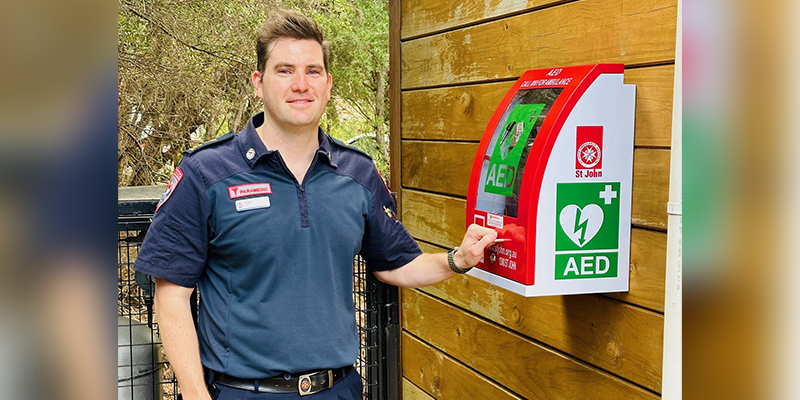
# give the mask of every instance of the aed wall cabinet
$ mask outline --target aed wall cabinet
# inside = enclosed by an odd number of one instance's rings
[[[635,86],[623,83],[623,64],[596,64],[551,69],[529,70],[519,78],[497,108],[484,133],[473,164],[467,199],[467,222],[497,229],[500,240],[486,251],[483,260],[470,271],[471,275],[525,296],[557,295],[628,291],[629,285],[630,229],[634,131]]]

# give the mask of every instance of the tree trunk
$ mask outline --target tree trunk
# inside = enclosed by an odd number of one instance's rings
[[[249,119],[250,116],[245,116],[243,115],[247,109],[248,103],[246,99],[246,92],[249,87],[245,84],[244,86],[240,86],[240,93],[237,101],[240,101],[241,103],[234,118],[233,123],[230,128],[235,132],[241,130],[240,124],[243,117]]]
[[[210,117],[206,124],[206,130],[205,135],[202,141],[207,142],[212,140],[216,138],[216,118],[217,114],[216,110],[212,110],[211,116]]]

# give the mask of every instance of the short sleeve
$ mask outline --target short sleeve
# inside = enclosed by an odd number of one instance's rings
[[[363,241],[361,253],[371,271],[389,270],[401,267],[418,257],[422,252],[418,245],[403,225],[397,218],[395,202],[381,177],[376,169],[372,169],[371,175],[366,182],[371,196],[371,204]]]
[[[202,274],[205,267],[208,245],[208,226],[210,214],[210,208],[202,178],[189,157],[185,157],[173,173],[169,186],[159,202],[151,225],[147,233],[134,265],[134,270],[186,287],[194,287]]]

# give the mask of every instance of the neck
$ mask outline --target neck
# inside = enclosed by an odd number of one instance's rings
[[[301,129],[290,131],[279,129],[275,129],[266,122],[256,129],[256,131],[268,150],[277,150],[280,154],[286,165],[289,170],[298,182],[302,184],[307,171],[309,168],[317,150],[320,144],[318,138],[318,128],[308,129]]]
[[[289,129],[272,125],[265,119],[264,123],[255,129],[267,149],[272,150],[278,150],[284,157],[294,155],[313,153],[319,147],[318,130],[318,126],[308,127],[301,127]]]

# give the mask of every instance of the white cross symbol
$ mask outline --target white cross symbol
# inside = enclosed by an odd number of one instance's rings
[[[611,202],[613,198],[617,198],[617,192],[612,190],[612,186],[610,185],[606,185],[604,191],[600,192],[599,197],[603,199],[604,199],[604,204],[611,204]]]

